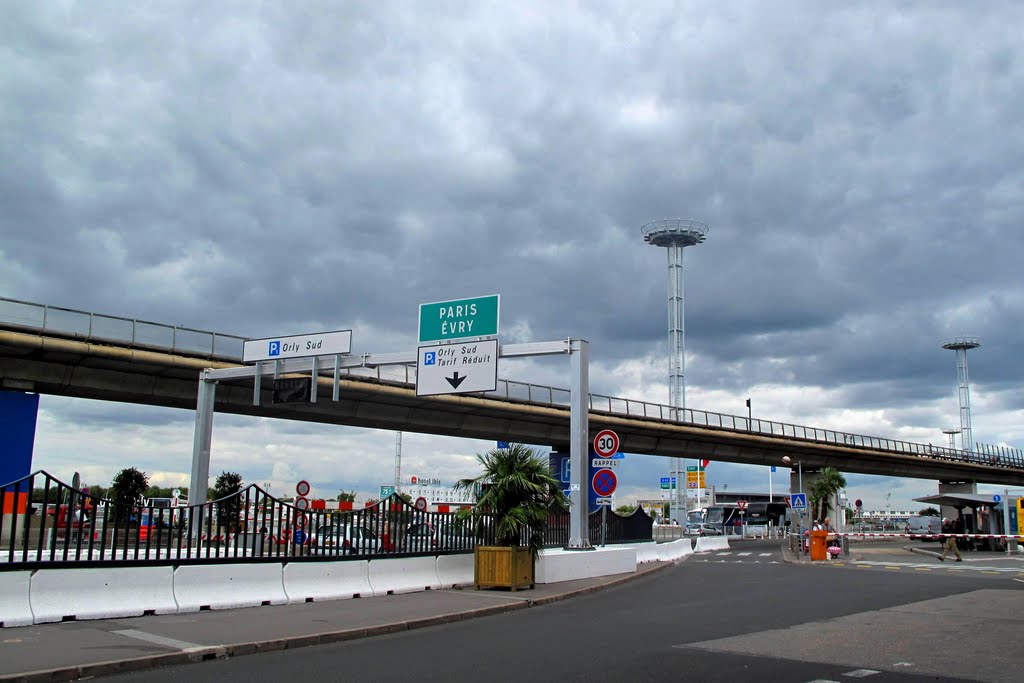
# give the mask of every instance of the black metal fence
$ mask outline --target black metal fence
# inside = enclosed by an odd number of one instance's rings
[[[171,507],[167,504],[134,505],[96,498],[41,471],[0,487],[0,571],[53,566],[99,566],[127,564],[157,565],[217,562],[311,561],[471,552],[476,544],[494,544],[493,526],[484,520],[462,521],[455,514],[419,510],[396,495],[365,508],[349,510],[302,509],[273,497],[255,484],[227,497],[200,505]],[[628,518],[609,513],[605,537],[607,543],[651,540],[651,519],[640,510]],[[569,540],[569,518],[567,514],[553,516],[544,532],[544,544],[549,547],[566,546]],[[591,543],[597,544],[601,539],[600,515],[590,515]]]

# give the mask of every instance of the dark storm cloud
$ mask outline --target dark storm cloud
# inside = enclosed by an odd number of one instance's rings
[[[15,4],[0,29],[0,288],[5,296],[252,336],[353,326],[357,350],[394,351],[413,346],[418,302],[501,292],[503,327],[539,341],[578,335],[592,342],[592,361],[610,368],[626,360],[666,356],[666,253],[642,242],[641,224],[681,214],[710,224],[708,242],[686,251],[688,384],[740,394],[759,384],[838,388],[848,408],[872,410],[945,399],[955,379],[952,353],[938,348],[943,337],[964,332],[981,335],[985,345],[971,356],[972,373],[1008,411],[1022,409],[1018,334],[1024,322],[1022,202],[1024,55],[1017,33],[1024,17],[1017,4],[912,4],[831,9],[816,4],[655,3],[554,6],[547,3],[419,5],[359,4],[131,6]],[[597,381],[601,391],[618,394],[611,374]]]

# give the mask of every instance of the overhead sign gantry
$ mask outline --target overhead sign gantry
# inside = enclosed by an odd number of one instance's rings
[[[252,378],[254,387],[253,404],[259,406],[261,398],[260,382],[263,375],[310,374],[310,402],[316,401],[321,362],[325,355],[334,359],[333,401],[339,401],[340,371],[345,368],[417,364],[418,378],[416,390],[418,396],[493,391],[497,388],[497,358],[568,354],[571,366],[569,439],[571,460],[569,549],[590,549],[584,480],[588,452],[589,346],[586,340],[569,338],[558,341],[500,345],[496,336],[498,332],[499,295],[421,304],[419,320],[419,341],[437,343],[404,353],[350,355],[351,331],[340,331],[348,338],[324,336],[338,333],[248,340],[249,351],[243,358],[256,365],[204,370],[200,375],[191,478],[192,482],[208,482],[216,382]],[[206,486],[192,484],[197,493],[192,505],[206,503]]]

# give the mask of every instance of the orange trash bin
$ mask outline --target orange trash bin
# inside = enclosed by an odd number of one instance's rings
[[[828,532],[823,530],[818,531],[811,531],[810,536],[810,557],[811,561],[821,560],[823,561],[828,559],[827,552],[827,542]]]

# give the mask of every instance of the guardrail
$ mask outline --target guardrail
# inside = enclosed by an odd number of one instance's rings
[[[245,337],[110,315],[89,312],[68,308],[38,304],[0,297],[0,321],[5,327],[43,332],[69,338],[109,342],[126,345],[130,347],[166,351],[219,360],[240,362],[243,342]]]
[[[954,462],[977,463],[1007,468],[1024,468],[1024,450],[977,443],[974,450],[964,450],[747,417],[692,409],[681,409],[657,403],[590,393],[589,406],[591,411],[669,421],[700,426],[877,450]],[[0,297],[0,326],[44,332],[62,336],[107,342],[240,363],[244,337],[38,304]],[[569,407],[571,394],[568,389],[499,379],[496,391],[484,393],[488,397],[534,404]],[[414,366],[380,366],[375,368],[352,368],[344,370],[342,374],[415,387],[416,370]]]
[[[493,524],[460,520],[456,513],[421,511],[395,495],[358,510],[301,509],[275,498],[255,484],[229,496],[196,506],[166,507],[128,504],[91,496],[87,490],[76,490],[42,470],[0,487],[0,571],[74,566],[175,565],[214,563],[350,560],[398,556],[430,556],[472,552],[476,544],[494,544]],[[606,543],[651,541],[651,520],[641,509],[624,518],[610,511],[605,532]],[[545,547],[564,547],[569,541],[569,514],[554,514],[543,531]],[[595,545],[601,540],[601,514],[590,515],[590,540]]]

